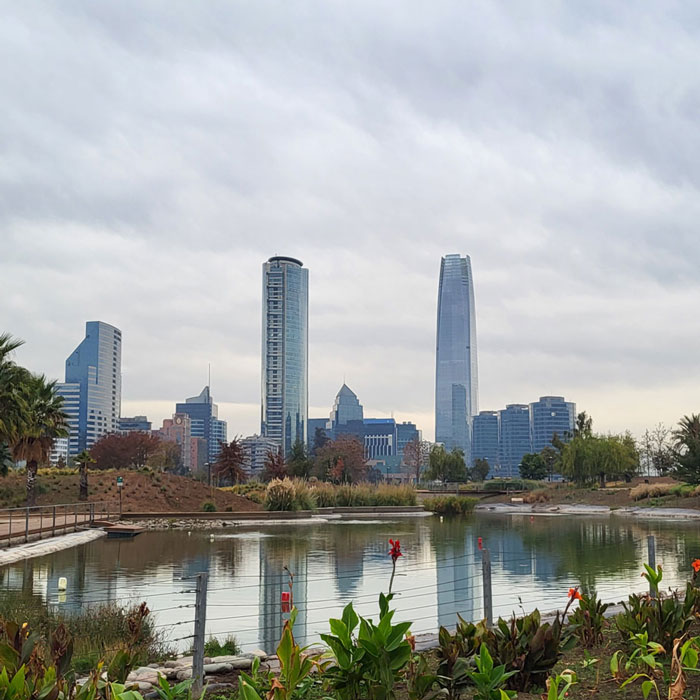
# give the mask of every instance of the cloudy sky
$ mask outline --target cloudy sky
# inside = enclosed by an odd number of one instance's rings
[[[65,0],[4,4],[0,35],[0,327],[26,340],[17,360],[61,380],[65,359],[83,337],[85,320],[109,321],[123,331],[123,414],[146,413],[156,424],[174,411],[174,402],[201,391],[211,362],[213,393],[232,436],[259,429],[261,264],[274,253],[300,257],[310,271],[310,415],[326,415],[344,377],[370,414],[416,420],[427,438],[433,438],[434,349],[439,258],[446,253],[470,254],[474,269],[482,410],[560,393],[593,415],[597,429],[635,431],[700,410],[700,5],[696,2],[411,2],[404,0],[206,2]]]

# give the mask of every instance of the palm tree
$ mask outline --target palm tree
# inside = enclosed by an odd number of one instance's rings
[[[11,451],[7,444],[0,442],[0,476],[6,476],[9,470],[14,464]]]
[[[36,375],[26,372],[22,392],[22,398],[25,404],[26,414],[21,429],[21,433],[12,445],[14,460],[26,460],[27,480],[26,484],[27,506],[34,506],[36,498],[35,488],[38,465],[46,463],[56,438],[68,437],[68,416],[63,410],[63,398],[56,394],[56,382],[47,380],[44,375]]]
[[[245,462],[245,454],[240,440],[236,437],[228,444],[221,442],[221,450],[217,459],[213,466],[216,474],[220,478],[229,479],[233,484],[246,481],[246,475],[243,467]]]
[[[676,475],[681,478],[691,483],[700,483],[700,414],[693,414],[683,417],[679,422],[679,426],[673,433],[676,464]]]
[[[80,501],[88,501],[88,465],[96,461],[87,450],[84,450],[75,457],[75,462],[79,464],[80,483],[79,498]]]
[[[17,438],[20,432],[25,406],[22,395],[22,387],[27,374],[26,370],[18,366],[11,358],[12,353],[23,344],[22,340],[12,338],[10,334],[3,332],[0,336],[0,443],[10,444]]]

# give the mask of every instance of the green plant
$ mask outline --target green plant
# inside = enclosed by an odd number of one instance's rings
[[[207,501],[202,504],[201,510],[204,512],[215,512],[218,510],[217,509],[216,505],[212,502]]]
[[[212,657],[231,655],[235,655],[240,652],[240,648],[235,638],[229,635],[222,644],[218,639],[213,637],[205,641],[204,650],[205,656]]]
[[[547,691],[546,700],[564,700],[568,695],[569,690],[571,686],[577,683],[577,677],[575,672],[567,669],[560,674],[553,676],[547,680]]]
[[[158,673],[157,683],[155,687],[156,692],[161,700],[192,700],[192,687],[195,679],[189,679],[181,682],[171,687],[167,680]],[[204,690],[201,697],[205,695]]]
[[[633,651],[628,657],[620,650],[616,650],[610,659],[610,669],[614,678],[621,680],[631,671],[641,669],[656,670],[660,665],[656,657],[665,653],[664,647],[660,644],[650,640],[646,632],[630,635],[629,644]],[[632,678],[628,679],[626,684],[641,676],[637,674]]]
[[[269,511],[291,511],[296,510],[296,504],[294,483],[289,478],[283,479],[273,479],[267,486],[264,504],[264,508]]]
[[[454,697],[458,688],[466,684],[468,680],[467,672],[470,667],[470,660],[476,652],[480,645],[480,640],[486,635],[486,629],[483,621],[476,625],[465,621],[459,616],[454,635],[450,633],[444,626],[439,628],[438,639],[439,644],[437,649],[438,665],[437,671],[439,683],[447,690],[450,697]]]
[[[327,676],[331,686],[343,700],[351,700],[364,694],[371,700],[386,700],[395,698],[395,685],[411,658],[411,644],[404,638],[412,623],[408,622],[392,624],[394,612],[388,608],[393,595],[380,594],[379,601],[380,613],[377,625],[371,619],[358,617],[350,603],[345,609],[341,619],[330,619],[331,635],[325,634],[320,637],[329,645],[335,657],[335,664],[327,668]],[[358,628],[356,639],[353,633]]]
[[[436,687],[439,682],[438,674],[431,672],[425,656],[418,654],[412,654],[411,659],[406,669],[406,687],[409,700],[433,700],[448,693],[444,688]],[[413,636],[408,640],[411,645],[413,650]]]
[[[519,672],[514,670],[506,672],[504,665],[495,666],[486,644],[482,644],[478,655],[474,655],[474,661],[478,670],[466,672],[475,687],[474,700],[509,700],[517,695],[514,690],[503,690],[503,686],[510,677],[514,676]]]
[[[477,498],[465,496],[447,495],[445,496],[437,496],[424,499],[423,504],[425,509],[440,515],[463,515],[471,513],[480,500]]]
[[[596,593],[589,595],[582,594],[579,599],[579,607],[569,615],[567,633],[575,635],[583,647],[590,648],[600,643],[603,638],[603,630],[605,623],[605,612],[610,606],[597,598]]]

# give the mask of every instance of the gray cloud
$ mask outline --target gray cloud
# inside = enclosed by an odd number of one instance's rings
[[[439,256],[453,251],[471,254],[475,272],[482,408],[561,392],[592,413],[601,429],[640,428],[698,409],[700,340],[697,331],[700,255],[700,152],[699,7],[690,2],[626,5],[542,3],[538,5],[386,2],[226,3],[145,2],[89,3],[76,1],[8,6],[0,30],[0,238],[2,242],[0,326],[28,340],[19,359],[60,378],[65,358],[80,339],[85,319],[104,319],[124,330],[124,397],[131,408],[161,406],[199,391],[212,361],[215,397],[228,406],[232,432],[253,432],[259,419],[260,263],[275,252],[300,256],[311,270],[311,404],[327,407],[345,375],[368,409],[418,417],[427,435],[432,433],[435,315]]]

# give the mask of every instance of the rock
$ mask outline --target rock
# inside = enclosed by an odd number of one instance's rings
[[[140,692],[144,692],[151,691],[154,689],[152,684],[148,682],[140,681],[134,682],[128,682],[127,687],[132,689],[135,687]]]
[[[233,669],[250,669],[252,665],[252,658],[240,656],[229,663]]]
[[[262,659],[260,660],[264,660],[268,657],[267,656],[266,652],[260,649],[256,649],[249,653],[253,656]]]
[[[156,663],[152,663],[154,664],[149,664],[148,667],[152,669],[159,669],[160,667],[160,665]]]
[[[210,659],[205,658],[205,663],[231,663],[241,657],[238,655],[220,655],[222,656],[217,656]]]
[[[184,669],[178,670],[176,674],[176,679],[179,681],[189,680],[192,676],[192,668],[186,668]]]
[[[216,674],[230,672],[234,668],[232,664],[228,663],[211,663],[209,664],[204,664],[203,669],[205,674]]]
[[[149,669],[150,673],[131,673],[127,678],[127,682],[137,684],[142,683],[146,683],[152,686],[157,684],[158,680],[157,675],[153,670],[154,669]]]
[[[163,674],[165,678],[169,681],[176,680],[178,671],[182,669],[176,668],[166,668],[162,670]]]

